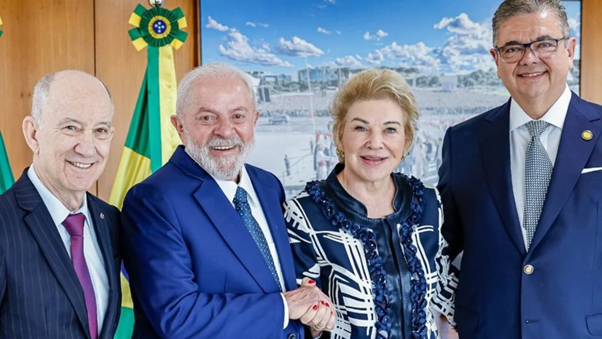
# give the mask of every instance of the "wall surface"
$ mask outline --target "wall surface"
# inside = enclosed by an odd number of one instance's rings
[[[146,48],[138,53],[131,43],[127,31],[133,27],[127,21],[138,2],[148,7],[148,2],[144,0],[1,0],[0,5],[0,16],[3,22],[1,29],[5,32],[0,39],[0,126],[15,179],[19,177],[23,169],[30,164],[32,155],[23,138],[21,127],[22,119],[30,113],[33,88],[36,82],[45,74],[66,69],[83,70],[100,78],[111,91],[115,104],[116,112],[114,122],[116,129],[112,144],[111,154],[104,173],[92,191],[104,199],[108,199],[146,67]],[[198,0],[166,0],[166,8],[182,7],[189,25],[185,30],[190,34],[183,47],[174,52],[178,80],[189,70],[199,64]]]
[[[602,9],[602,1],[598,0],[583,0],[582,4],[581,67],[580,71],[581,83],[581,97],[590,101],[602,104]]]

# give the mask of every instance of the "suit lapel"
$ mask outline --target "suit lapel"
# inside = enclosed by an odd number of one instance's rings
[[[296,289],[296,284],[293,259],[287,232],[283,216],[282,205],[279,199],[280,194],[276,187],[270,186],[262,181],[260,177],[257,175],[255,170],[247,166],[247,170],[250,176],[256,193],[259,199],[270,229],[271,235],[274,240],[281,269],[284,281],[283,283],[287,290]]]
[[[589,110],[589,106],[573,93],[563,128],[561,138],[552,176],[539,222],[531,244],[532,249],[538,245],[548,231],[572,192],[591,153],[599,138],[602,129],[599,116],[594,112]],[[583,130],[590,130],[595,137],[587,142],[580,137]]]
[[[493,199],[505,226],[512,240],[517,248],[523,255],[526,253],[515,204],[512,186],[510,163],[509,111],[510,107],[510,100],[505,105],[501,106],[498,110],[482,121],[478,133],[481,146],[480,150],[486,177]]]
[[[26,171],[15,185],[15,195],[20,207],[30,212],[24,219],[26,227],[28,227],[32,235],[36,241],[48,265],[67,296],[75,311],[80,322],[85,329],[88,329],[87,313],[83,291],[62,240],[47,209],[37,191],[27,176]],[[86,331],[86,336],[89,337],[89,331]]]
[[[114,325],[112,319],[114,319],[119,305],[115,305],[119,299],[115,295],[118,291],[120,283],[118,279],[117,272],[115,271],[114,254],[115,253],[111,239],[110,231],[111,225],[109,225],[108,212],[103,209],[99,204],[97,204],[94,197],[88,194],[88,206],[97,240],[98,241],[109,283],[109,292],[107,312],[99,337],[105,337],[104,334]]]
[[[214,226],[224,239],[231,250],[266,294],[280,289],[273,277],[259,249],[256,245],[254,240],[238,214],[227,199],[215,181],[208,174],[204,179],[199,189],[195,192],[194,197],[211,220]]]

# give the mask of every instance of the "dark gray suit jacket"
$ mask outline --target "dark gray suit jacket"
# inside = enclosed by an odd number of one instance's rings
[[[56,338],[56,339],[89,338],[88,324],[83,291],[72,265],[66,249],[49,213],[40,196],[28,177],[26,169],[19,180],[0,197],[0,339],[11,339]],[[121,296],[119,275],[120,259],[118,252],[118,235],[119,211],[91,194],[87,194],[87,201],[107,273],[109,284],[109,300],[107,312],[99,338],[107,339],[113,338],[119,317]]]

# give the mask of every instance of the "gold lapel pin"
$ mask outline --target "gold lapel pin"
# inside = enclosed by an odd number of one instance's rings
[[[593,137],[593,133],[589,130],[584,130],[583,132],[582,130],[581,136],[583,140],[588,141],[592,139]]]
[[[100,218],[102,219],[106,218],[105,217],[104,213],[100,213]]]

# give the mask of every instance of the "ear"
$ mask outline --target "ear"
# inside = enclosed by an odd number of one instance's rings
[[[496,66],[500,67],[499,66],[499,62],[500,62],[499,58],[499,54],[497,52],[493,47],[491,50],[490,48],[490,53],[492,57],[493,57],[496,64]]]
[[[576,44],[576,40],[573,36],[571,39],[570,37],[566,43],[566,44],[569,60],[569,68],[572,68],[573,66],[573,61],[575,54]]]
[[[171,115],[170,118],[170,120],[172,124],[176,130],[182,142],[184,142],[184,137],[183,124],[181,123],[180,118],[176,115]]]
[[[254,112],[255,117],[254,115],[254,122],[253,120],[254,125],[256,124],[260,116],[260,113],[257,111]]]
[[[499,55],[496,50],[497,49],[492,48],[491,50],[490,48],[490,53],[493,58],[496,65],[497,70],[497,74],[498,78],[500,78],[499,73],[499,68],[501,60],[500,56]]]
[[[111,126],[109,132],[110,136],[109,134],[109,141],[111,141],[114,135],[114,130],[115,130],[114,126]]]
[[[32,150],[35,155],[39,149],[39,142],[37,138],[37,133],[39,128],[32,116],[26,116],[22,123],[22,129],[26,142],[31,150]]]

